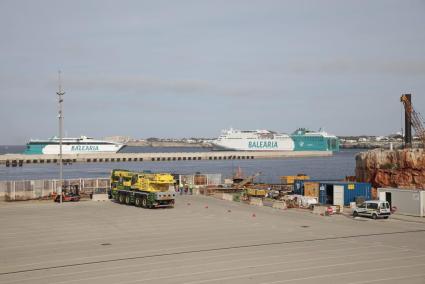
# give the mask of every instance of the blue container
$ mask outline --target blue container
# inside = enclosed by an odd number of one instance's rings
[[[344,199],[344,205],[347,206],[352,202],[355,202],[357,198],[362,198],[366,201],[367,200],[371,200],[371,183],[343,182],[320,182],[319,187],[319,203],[324,204],[329,204],[333,203],[333,185],[339,185],[344,187],[343,193]]]
[[[304,183],[307,182],[312,182],[325,183],[323,182],[337,183],[338,181],[321,180],[317,180],[318,179],[314,180],[294,180],[294,186],[293,190],[294,194],[300,195],[304,195]]]

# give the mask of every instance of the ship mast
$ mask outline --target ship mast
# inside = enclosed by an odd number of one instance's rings
[[[61,72],[59,69],[58,74],[58,90],[56,93],[58,96],[59,112],[58,110],[59,128],[59,164],[60,168],[59,173],[59,185],[60,183],[59,192],[59,199],[60,205],[62,202],[63,180],[63,166],[62,151],[63,129],[63,109],[62,105],[63,101],[63,96],[65,93],[63,89],[62,90],[61,77]]]

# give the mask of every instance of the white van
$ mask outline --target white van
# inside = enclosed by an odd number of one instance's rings
[[[386,201],[378,201],[372,200],[374,201],[367,201],[362,204],[353,210],[353,217],[361,216],[365,216],[373,218],[371,219],[383,218],[387,219],[391,214],[390,206],[388,202]]]

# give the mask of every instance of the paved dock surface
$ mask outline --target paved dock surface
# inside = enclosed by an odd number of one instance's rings
[[[94,202],[66,203],[61,205],[50,202],[32,202],[0,203],[0,283],[233,283],[425,283],[425,224],[393,219],[385,220],[355,219],[344,216],[321,217],[302,210],[279,210],[218,200],[211,197],[195,196],[179,196],[175,209],[149,210],[108,202]]]

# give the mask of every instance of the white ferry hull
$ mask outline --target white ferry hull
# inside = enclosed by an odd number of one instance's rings
[[[97,140],[84,136],[79,137],[81,138],[63,138],[62,143],[62,154],[74,154],[97,153],[115,153],[122,149],[125,146],[123,144],[109,141]],[[59,154],[60,150],[60,145],[61,141],[56,136],[47,140],[30,140],[24,153],[25,154],[55,154],[53,155]]]
[[[91,145],[62,145],[62,153],[65,154],[80,154],[97,153],[106,152],[115,153],[122,149],[123,145],[116,145],[112,144],[108,145],[98,145],[95,144]],[[59,154],[60,150],[60,146],[58,145],[46,145],[42,150],[43,155],[44,154]]]
[[[271,139],[269,140],[259,140],[243,139],[233,140],[233,141],[229,139],[225,141],[219,141],[217,140],[213,142],[213,145],[221,149],[243,151],[294,151],[294,142],[290,139],[280,140]]]

